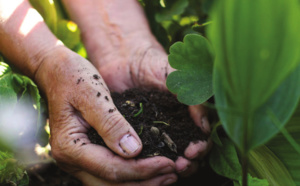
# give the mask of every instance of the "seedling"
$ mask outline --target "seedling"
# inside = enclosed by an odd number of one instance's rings
[[[135,114],[134,113],[133,117],[137,117],[139,115],[143,112],[143,104],[141,103],[139,103],[140,110]]]
[[[163,124],[169,126],[171,125],[163,121],[153,121],[154,124]]]

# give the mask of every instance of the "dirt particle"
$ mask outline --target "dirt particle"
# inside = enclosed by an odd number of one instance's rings
[[[111,113],[115,111],[116,109],[116,107],[113,108],[115,109],[109,109],[109,113]]]
[[[76,140],[74,140],[75,145],[76,144]]]
[[[81,76],[78,80],[77,78],[77,84],[78,84],[82,81],[84,81]]]
[[[100,80],[100,75],[99,77],[96,73],[95,75],[94,73],[93,78],[98,80],[99,78]]]
[[[101,93],[99,91],[97,94],[97,97],[100,97],[101,95]]]
[[[82,147],[84,145],[86,145],[86,143],[82,143]]]
[[[105,98],[108,102],[109,100],[109,99],[106,95]]]
[[[79,137],[77,140],[78,141],[80,141]]]

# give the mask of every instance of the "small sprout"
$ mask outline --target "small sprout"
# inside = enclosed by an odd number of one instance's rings
[[[137,117],[139,115],[143,112],[143,106],[141,102],[139,105],[140,106],[140,110],[135,114],[134,115],[133,117]]]
[[[75,145],[76,144],[76,140],[74,140]]]
[[[138,135],[141,135],[143,130],[143,126],[142,124],[139,132]]]
[[[109,99],[106,95],[105,98],[108,102],[109,100]]]
[[[158,128],[156,127],[151,127],[151,129],[150,130],[153,135],[158,136],[159,136],[160,132]]]
[[[172,151],[176,153],[177,153],[177,147],[175,143],[173,141],[169,136],[169,135],[164,132],[163,131],[162,136],[164,140],[164,141],[170,149]]]
[[[171,125],[163,121],[153,121],[154,124],[165,124],[165,125],[169,126]]]

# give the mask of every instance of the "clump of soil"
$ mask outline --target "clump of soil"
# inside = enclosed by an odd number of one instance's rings
[[[175,161],[178,156],[183,156],[184,151],[190,142],[194,142],[200,140],[206,140],[207,136],[203,134],[199,127],[196,126],[189,114],[188,107],[185,105],[178,102],[175,96],[170,93],[156,90],[147,91],[138,89],[130,89],[121,94],[117,93],[112,93],[112,98],[117,108],[120,112],[132,126],[138,134],[143,144],[143,149],[137,158],[144,158],[154,156],[165,156]],[[92,143],[106,146],[103,140],[92,127],[88,132],[88,136]],[[110,110],[107,112],[112,112],[115,110]]]

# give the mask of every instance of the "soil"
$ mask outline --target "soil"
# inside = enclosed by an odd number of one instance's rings
[[[138,134],[143,144],[143,150],[137,158],[145,158],[153,156],[165,156],[175,161],[178,156],[184,156],[184,151],[190,142],[195,142],[199,140],[206,140],[207,136],[195,125],[189,114],[188,107],[185,105],[178,102],[175,96],[168,92],[164,92],[156,90],[146,91],[138,89],[130,89],[121,94],[117,93],[112,93],[112,98],[117,108],[120,112],[132,126]],[[93,128],[88,131],[88,136],[92,143],[106,146],[104,142]],[[109,109],[108,114],[113,112],[117,109]]]
[[[141,153],[137,158],[145,158],[158,155],[167,157],[175,161],[178,156],[182,156],[185,149],[190,142],[208,139],[194,123],[189,114],[187,106],[178,102],[175,96],[169,93],[164,93],[156,90],[148,91],[144,91],[136,89],[133,89],[122,94],[112,93],[112,97],[117,108],[107,110],[108,114],[114,112],[118,109],[121,113],[133,127],[139,135],[143,144],[143,149]],[[82,186],[81,182],[72,176],[60,169],[53,163],[41,166],[43,168],[39,168],[27,170],[30,180],[30,186]],[[199,160],[199,167],[196,173],[189,177],[183,178],[180,176],[177,183],[173,184],[173,186],[186,186],[184,185],[195,186],[199,185],[208,186],[215,185],[230,186],[234,184],[228,179],[218,175],[209,167],[208,159]],[[105,144],[101,138],[93,128],[87,133],[92,143],[94,143],[105,146]],[[167,135],[174,142],[173,146],[167,144],[170,140],[166,142],[164,137],[162,137]],[[159,135],[157,132],[158,131],[152,127],[156,127],[159,131]],[[176,147],[176,153],[174,149],[174,144]],[[211,117],[209,114],[209,121]]]

